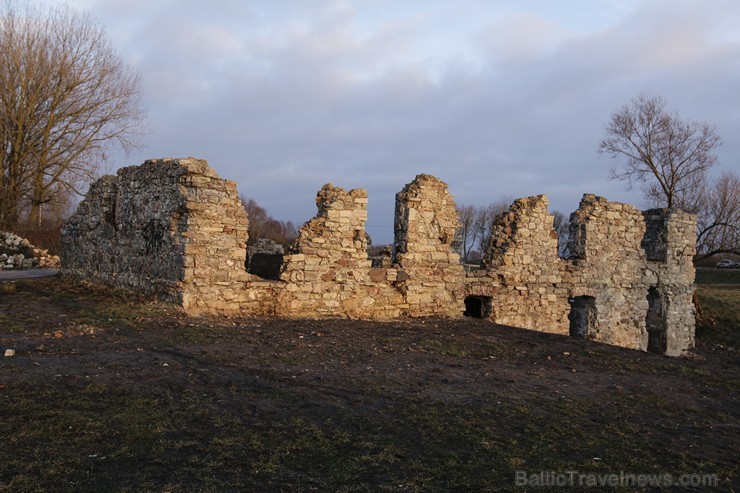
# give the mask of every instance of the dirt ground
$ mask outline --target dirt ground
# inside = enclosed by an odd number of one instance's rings
[[[672,358],[493,324],[482,320],[402,320],[388,323],[342,320],[266,320],[220,317],[188,317],[174,307],[134,296],[56,278],[0,283],[0,474],[1,491],[551,491],[542,471],[560,475],[575,470],[563,491],[594,491],[592,482],[607,474],[662,475],[661,484],[611,484],[598,491],[673,491],[681,475],[697,474],[717,483],[698,485],[691,476],[681,486],[693,491],[739,491],[740,371],[737,349],[718,342],[703,343],[687,358]],[[9,348],[15,355],[1,356]]]

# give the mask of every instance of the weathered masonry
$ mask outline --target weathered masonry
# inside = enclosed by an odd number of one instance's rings
[[[317,193],[317,215],[303,226],[291,251],[282,256],[282,264],[274,279],[263,279],[246,271],[248,218],[238,196],[235,183],[221,179],[205,161],[190,158],[149,161],[97,180],[63,229],[62,270],[65,275],[143,291],[178,304],[191,313],[238,313],[257,316],[302,317],[343,317],[383,320],[406,316],[481,317],[503,324],[585,338],[616,345],[677,356],[694,347],[693,266],[695,219],[689,214],[661,209],[646,211],[587,194],[571,218],[569,259],[560,258],[545,195],[517,200],[497,221],[480,270],[466,273],[452,245],[459,223],[454,202],[446,184],[433,176],[419,175],[396,195],[394,256],[381,267],[374,267],[366,252],[367,193],[362,189],[346,190],[327,184]]]

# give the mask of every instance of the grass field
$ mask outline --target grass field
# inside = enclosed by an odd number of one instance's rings
[[[559,336],[494,325],[480,320],[426,320],[373,323],[353,321],[288,321],[217,317],[188,317],[170,306],[148,302],[126,292],[112,292],[58,278],[0,284],[0,349],[13,349],[16,356],[0,358],[0,492],[262,492],[611,491],[739,491],[740,454],[738,338],[740,271],[699,270],[698,294],[703,316],[694,353],[687,358],[672,358]],[[517,486],[517,477],[546,483],[549,472],[563,475],[572,470],[573,485],[558,488]],[[591,487],[613,476],[648,474],[642,486]],[[695,481],[677,489],[666,482]]]
[[[740,348],[740,270],[719,269],[711,268],[698,268],[697,273],[697,295],[700,309],[705,318],[700,317],[697,321],[697,335],[701,340],[714,342],[727,345],[736,348]]]

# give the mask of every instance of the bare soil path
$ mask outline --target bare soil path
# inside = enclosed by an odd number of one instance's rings
[[[25,270],[0,270],[0,281],[10,281],[51,277],[58,275],[59,271],[58,269],[29,269]]]

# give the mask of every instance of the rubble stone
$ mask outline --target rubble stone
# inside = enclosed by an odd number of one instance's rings
[[[50,255],[47,250],[38,248],[33,245],[26,239],[9,232],[0,232],[0,270],[24,269],[39,268],[59,268],[59,257],[54,255]]]

